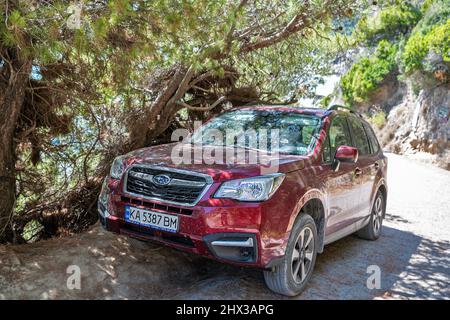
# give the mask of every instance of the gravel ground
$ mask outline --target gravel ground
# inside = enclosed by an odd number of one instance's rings
[[[72,237],[43,241],[33,244],[18,246],[0,246],[0,299],[225,299],[284,299],[266,289],[260,270],[232,267],[165,247],[141,242],[105,232],[96,224],[90,231]],[[389,154],[389,190],[387,214],[381,238],[375,242],[366,241],[350,236],[326,247],[324,253],[319,255],[313,277],[306,291],[295,299],[390,299],[394,298],[419,299],[450,299],[450,172]],[[67,268],[71,265],[79,265],[81,273],[81,288],[72,290],[67,289]],[[369,290],[366,285],[368,276],[367,267],[371,265],[379,265],[381,273],[381,288]]]

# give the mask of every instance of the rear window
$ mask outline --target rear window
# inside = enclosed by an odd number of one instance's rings
[[[379,143],[373,130],[369,125],[365,124],[364,123],[364,127],[368,136],[370,144],[371,149],[371,153],[375,154],[379,152],[380,148]]]
[[[370,152],[370,147],[368,138],[366,135],[362,122],[357,119],[353,117],[349,117],[349,121],[351,129],[353,136],[353,140],[356,148],[357,148],[360,155],[368,155]]]

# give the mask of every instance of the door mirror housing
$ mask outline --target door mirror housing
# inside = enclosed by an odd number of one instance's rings
[[[341,162],[343,162],[356,163],[358,159],[358,152],[357,148],[352,147],[348,146],[341,146],[336,150],[335,159]]]
[[[332,166],[334,171],[338,171],[339,169],[339,165],[341,162],[352,163],[356,163],[358,159],[358,152],[357,148],[352,147],[348,146],[341,146],[337,148],[334,158]]]

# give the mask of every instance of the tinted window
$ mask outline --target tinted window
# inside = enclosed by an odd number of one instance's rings
[[[357,148],[360,155],[366,155],[370,153],[370,148],[367,136],[366,135],[363,125],[359,120],[353,117],[350,117],[349,120],[352,131],[354,143],[355,143],[355,147]]]
[[[339,116],[334,118],[331,124],[329,132],[330,145],[331,151],[331,155],[334,157],[337,148],[344,145],[351,146],[351,141],[348,128],[347,122],[344,117]]]
[[[380,148],[378,141],[375,134],[373,130],[369,125],[365,124],[364,123],[364,127],[368,136],[371,148],[372,153],[374,154],[378,153],[378,152]]]

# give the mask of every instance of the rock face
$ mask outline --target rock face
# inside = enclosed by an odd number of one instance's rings
[[[370,94],[369,100],[364,102],[359,103],[356,107],[359,111],[363,111],[366,112],[371,110],[374,106],[378,107],[382,109],[387,113],[395,106],[401,103],[407,93],[407,87],[406,83],[398,81],[397,78],[399,74],[395,71],[387,75],[385,79],[381,82],[376,90]]]
[[[450,171],[450,83],[428,83],[424,81],[418,86],[398,81],[396,77],[388,77],[372,95],[369,101],[357,107],[361,111],[370,111],[376,108],[384,110],[388,114],[386,124],[376,132],[385,150],[400,154],[404,154],[420,160],[432,163]]]

